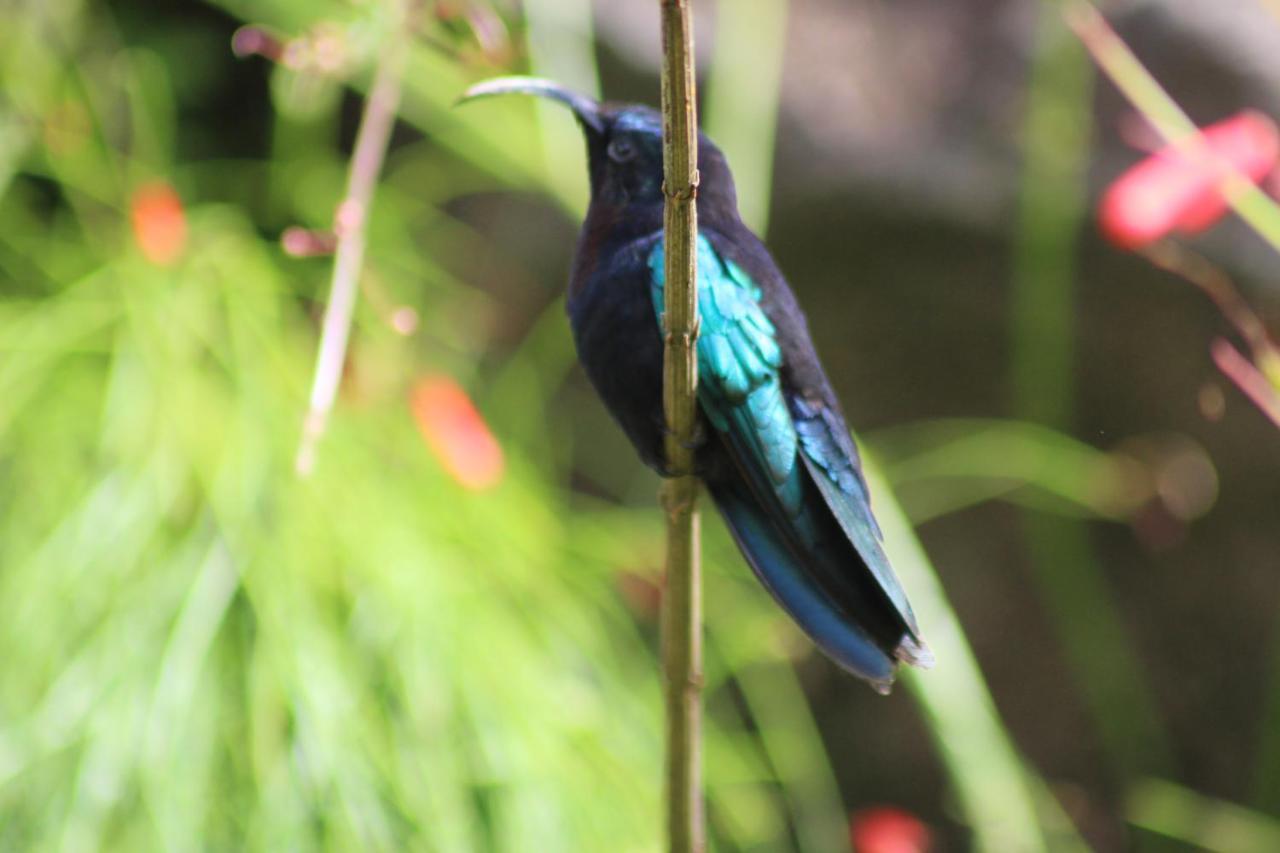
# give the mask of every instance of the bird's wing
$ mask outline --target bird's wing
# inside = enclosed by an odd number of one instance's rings
[[[740,268],[720,257],[702,234],[697,243],[699,330],[697,349],[699,380],[699,403],[715,429],[731,437],[749,459],[752,474],[766,481],[793,514],[798,509],[799,493],[794,487],[798,437],[779,381],[782,358],[774,326],[760,306],[760,290]],[[664,249],[660,240],[649,256],[653,302],[660,318],[664,309]]]
[[[698,301],[701,331],[697,346],[700,404],[709,421],[727,440],[736,460],[758,487],[767,482],[782,509],[802,523],[802,484],[797,465],[799,459],[844,533],[911,634],[897,652],[903,660],[928,664],[928,653],[920,643],[914,614],[882,548],[881,533],[871,512],[868,492],[860,471],[856,449],[837,410],[796,395],[789,400],[780,380],[783,357],[776,328],[761,304],[762,288],[737,264],[718,253],[706,236],[699,234],[697,246]],[[649,256],[653,302],[660,317],[663,310],[664,251],[660,240]]]
[[[900,649],[900,654],[911,663],[928,663],[928,652],[918,645],[920,633],[912,610],[883,550],[883,536],[871,510],[869,493],[858,464],[858,459],[847,429],[839,414],[821,404],[796,396],[791,401],[791,411],[805,465],[839,524],[884,593],[899,613],[917,644]]]

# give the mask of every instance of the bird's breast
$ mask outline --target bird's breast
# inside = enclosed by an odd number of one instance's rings
[[[621,425],[646,464],[660,471],[663,457],[662,368],[663,349],[659,326],[651,298],[647,257],[660,235],[652,235],[617,247],[598,249],[590,263],[575,263],[575,280],[571,283],[568,311],[579,358],[593,386],[617,422]]]

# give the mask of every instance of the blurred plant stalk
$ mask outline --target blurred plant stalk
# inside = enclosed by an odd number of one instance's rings
[[[869,436],[869,442],[908,517],[916,525],[992,499],[1072,518],[1095,518],[1137,524],[1145,510],[1153,508],[1183,524],[1205,515],[1216,501],[1217,474],[1205,449],[1186,437],[1162,435],[1131,436],[1111,450],[1101,450],[1041,424],[1010,420],[940,419],[882,429]]]
[[[1164,240],[1144,249],[1142,253],[1152,264],[1185,279],[1206,294],[1247,345],[1251,358],[1243,354],[1224,338],[1216,338],[1211,346],[1211,356],[1219,369],[1275,426],[1280,427],[1280,351],[1258,315],[1244,299],[1225,272],[1201,256],[1169,240]]]
[[[1180,785],[1161,779],[1147,778],[1139,781],[1129,789],[1125,809],[1129,821],[1136,826],[1181,842],[1196,849],[1245,853],[1268,853],[1280,849],[1280,822],[1271,816],[1222,800],[1205,796]]]
[[[392,7],[391,21],[358,129],[350,166],[346,192],[335,213],[334,228],[336,239],[329,299],[326,307],[308,409],[294,467],[300,476],[308,477],[314,468],[318,444],[325,430],[343,371],[366,245],[367,223],[374,190],[381,171],[401,96],[401,85],[411,33],[408,18],[410,0],[390,0]]]

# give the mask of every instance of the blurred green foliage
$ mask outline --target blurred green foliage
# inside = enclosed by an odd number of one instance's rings
[[[379,849],[649,849],[658,835],[659,703],[650,627],[617,591],[623,569],[651,584],[662,544],[655,516],[570,493],[550,398],[573,358],[559,316],[538,327],[509,359],[487,360],[493,304],[446,273],[447,261],[484,243],[442,211],[449,199],[494,185],[482,173],[526,152],[497,142],[535,135],[530,117],[487,115],[464,127],[449,112],[464,66],[426,46],[416,51],[405,114],[433,136],[397,149],[372,216],[370,260],[343,397],[314,478],[299,481],[291,468],[315,340],[313,305],[325,262],[286,258],[273,237],[289,221],[325,229],[342,187],[345,154],[337,137],[342,82],[311,68],[273,70],[270,159],[225,159],[184,135],[182,113],[200,104],[204,75],[232,60],[226,37],[143,31],[135,42],[105,8],[63,1],[26,4],[1,35],[4,76],[0,336],[0,649],[0,845],[6,849],[200,847]],[[721,701],[709,753],[716,833],[740,847],[787,835],[789,803],[812,850],[843,844],[843,815],[799,691],[777,641],[779,621],[737,568],[711,594],[735,600],[735,634],[721,638],[708,670],[713,690],[738,666],[771,721],[765,737],[740,705]],[[406,400],[409,382],[421,371],[446,372],[476,386],[506,449],[507,473],[500,487],[475,495],[451,481],[416,436]],[[310,9],[302,29],[299,3],[253,9],[278,31],[334,40],[359,82],[377,45],[378,7]],[[136,186],[155,177],[172,182],[185,202],[186,243],[173,266],[152,264],[137,247],[129,209]],[[422,323],[411,337],[387,323],[388,307],[411,307]]]

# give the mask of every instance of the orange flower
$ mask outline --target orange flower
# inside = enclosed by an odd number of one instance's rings
[[[855,853],[924,853],[931,847],[931,834],[927,826],[915,816],[901,809],[883,806],[866,809],[855,813],[850,820],[851,843]]]
[[[135,241],[146,259],[157,266],[169,266],[179,259],[185,247],[187,235],[186,219],[181,200],[171,185],[163,181],[156,181],[141,186],[133,193],[130,203],[130,216]]]
[[[410,408],[423,439],[445,469],[460,485],[472,490],[482,490],[497,484],[504,472],[504,456],[501,448],[464,389],[451,379],[443,376],[428,376],[417,381],[410,394]]]
[[[1175,231],[1187,234],[1199,233],[1216,223],[1228,209],[1220,189],[1228,166],[1256,183],[1262,180],[1275,168],[1280,152],[1280,133],[1271,118],[1249,109],[1200,131],[1201,154],[1168,145],[1125,172],[1107,189],[1099,205],[1099,224],[1104,237],[1124,249],[1139,249]]]

